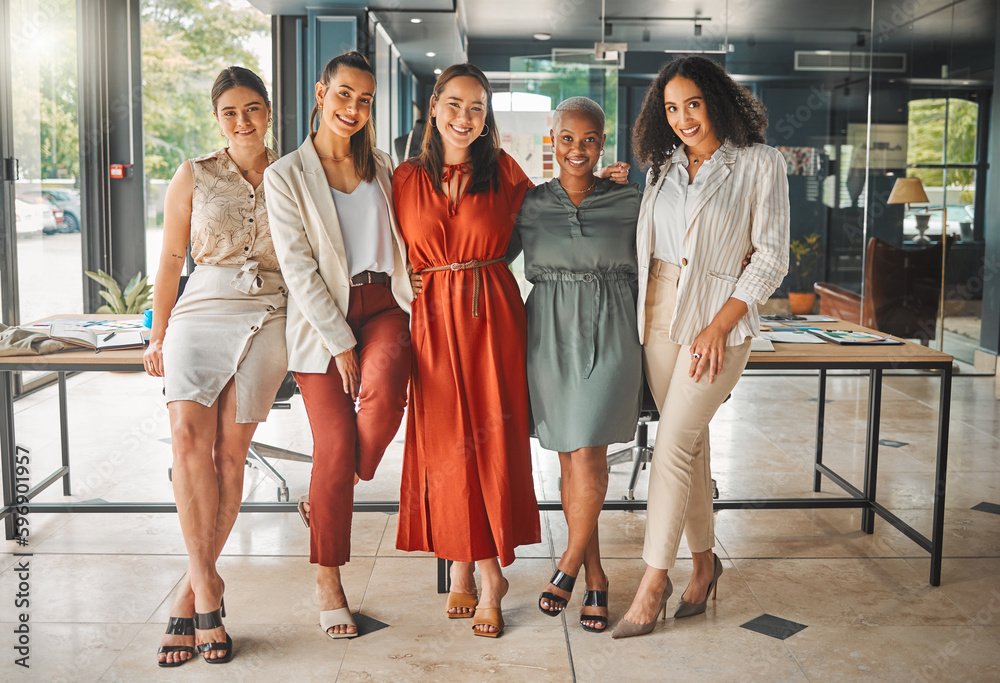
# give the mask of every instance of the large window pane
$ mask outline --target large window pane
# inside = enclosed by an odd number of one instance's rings
[[[14,133],[13,146],[19,170],[15,191],[20,321],[24,322],[59,313],[82,313],[83,307],[81,269],[78,106],[77,101],[76,2],[72,0],[17,0],[9,3],[11,24],[11,77],[14,96],[12,101]],[[52,273],[70,274],[56,280]]]
[[[147,271],[152,277],[157,269],[161,247],[164,198],[166,187],[178,166],[186,160],[217,150],[227,145],[212,114],[211,89],[216,76],[225,66],[242,65],[260,75],[271,93],[271,48],[269,19],[244,0],[218,2],[214,0],[189,0],[181,4],[174,0],[141,0],[142,22],[143,119],[146,186]]]

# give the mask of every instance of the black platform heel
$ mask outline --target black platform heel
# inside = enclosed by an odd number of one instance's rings
[[[233,653],[233,641],[230,635],[226,632],[226,641],[197,644],[197,649],[203,656],[204,661],[213,664],[229,663]],[[200,630],[210,630],[225,626],[221,620],[225,615],[224,600],[218,609],[208,613],[194,613],[194,628]],[[225,656],[214,659],[210,659],[204,656],[208,651],[225,651]]]
[[[188,636],[195,636],[194,618],[174,617],[170,617],[168,621],[168,625],[165,633],[169,635]],[[166,654],[176,652],[185,652],[190,653],[191,657],[174,662],[158,662],[158,666],[167,668],[180,666],[194,657],[195,653],[195,648],[191,646],[177,645],[164,645],[158,649],[157,654]]]
[[[608,608],[609,603],[608,600],[610,581],[608,581],[608,589],[603,591],[595,590],[588,590],[584,592],[583,607],[599,607]],[[607,629],[608,618],[601,615],[585,615],[581,614],[580,617],[581,626],[585,631],[599,633],[603,632]],[[598,628],[584,624],[585,621],[597,622],[604,626]]]
[[[540,596],[538,605],[541,612],[549,616],[559,616],[568,604],[568,598],[563,598],[548,591],[544,591]],[[576,578],[567,574],[557,569],[550,580],[550,582],[554,587],[572,594]],[[560,609],[554,610],[543,608],[540,601],[544,599],[548,600],[550,604],[555,603]]]

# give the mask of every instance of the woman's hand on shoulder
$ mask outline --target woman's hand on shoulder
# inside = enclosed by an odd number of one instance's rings
[[[162,339],[151,339],[148,346],[144,352],[143,357],[144,369],[147,374],[154,377],[163,377],[163,371],[162,344]]]
[[[353,347],[339,354],[334,357],[337,368],[343,382],[343,386],[345,393],[349,394],[353,400],[357,399],[359,392],[361,380],[360,364],[356,350]]]
[[[628,176],[630,165],[626,162],[616,162],[600,169],[595,175],[600,178],[605,179],[609,179],[616,183],[624,185],[628,183]]]

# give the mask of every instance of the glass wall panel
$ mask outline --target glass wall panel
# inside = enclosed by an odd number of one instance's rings
[[[164,198],[167,186],[177,168],[186,160],[208,154],[227,145],[212,112],[211,88],[220,71],[230,65],[244,66],[258,74],[272,94],[270,19],[244,0],[221,3],[210,0],[187,1],[184,12],[177,11],[177,3],[169,0],[141,0],[142,26],[143,119],[146,190],[146,219],[147,271],[151,279],[155,276],[161,251]]]
[[[79,141],[76,33],[76,2],[72,0],[17,0],[10,2],[11,64],[14,157],[18,160],[18,175],[15,184],[15,213],[17,244],[20,323],[29,322],[45,316],[83,312],[82,259],[80,231],[81,197],[79,182]],[[53,273],[63,273],[64,277],[54,278]]]

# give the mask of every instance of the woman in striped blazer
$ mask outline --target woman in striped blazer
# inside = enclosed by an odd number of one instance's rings
[[[757,310],[780,284],[787,271],[789,240],[789,199],[783,155],[764,144],[767,121],[762,104],[712,60],[695,56],[680,58],[663,67],[648,92],[634,130],[634,152],[641,163],[650,166],[637,227],[639,281],[638,324],[648,382],[660,412],[649,485],[647,522],[643,558],[648,566],[632,604],[613,634],[616,639],[651,632],[673,589],[667,573],[675,561],[683,529],[693,556],[695,569],[674,615],[676,619],[702,613],[723,569],[712,549],[714,542],[708,424],[741,375],[750,354],[750,338],[758,335],[759,321]],[[748,267],[741,269],[745,254],[753,251]]]

